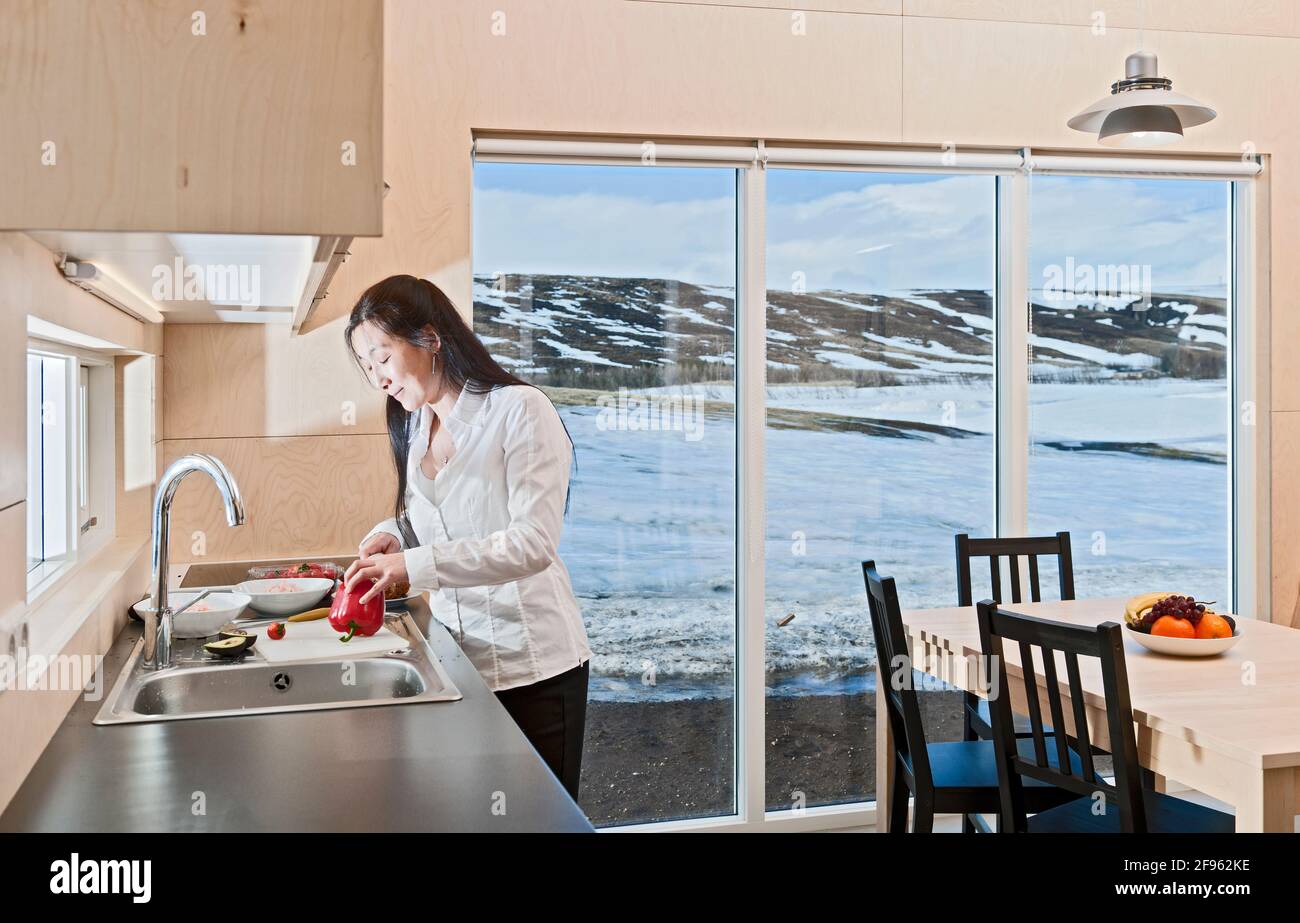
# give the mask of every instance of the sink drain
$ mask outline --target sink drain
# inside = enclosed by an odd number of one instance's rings
[[[292,678],[288,673],[280,672],[274,675],[271,682],[272,687],[281,692],[287,691],[292,686]]]

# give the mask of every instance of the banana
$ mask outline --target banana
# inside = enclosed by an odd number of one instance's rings
[[[1137,620],[1147,610],[1151,608],[1161,599],[1175,594],[1168,592],[1155,592],[1138,595],[1126,601],[1125,612],[1126,621],[1131,623]]]

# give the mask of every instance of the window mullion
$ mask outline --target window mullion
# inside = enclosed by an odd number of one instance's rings
[[[1029,372],[1028,215],[1029,176],[1025,171],[998,177],[997,194],[997,272],[995,282],[995,359],[997,486],[997,532],[1002,536],[1025,535],[1028,530]]]
[[[1267,186],[1257,181],[1237,181],[1229,186],[1231,228],[1228,259],[1232,270],[1228,295],[1230,328],[1228,366],[1230,397],[1229,415],[1230,512],[1233,534],[1230,549],[1229,573],[1234,598],[1232,612],[1269,619],[1271,610],[1271,524],[1269,358],[1270,333],[1267,286],[1258,283],[1267,277],[1268,248],[1257,243],[1267,232]]]
[[[766,392],[765,171],[762,166],[738,170],[737,241],[738,250],[736,316],[737,479],[737,587],[737,683],[736,736],[737,812],[747,822],[762,822],[766,807],[765,756],[765,548],[764,439]]]

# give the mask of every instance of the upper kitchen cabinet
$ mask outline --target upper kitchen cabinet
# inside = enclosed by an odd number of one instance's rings
[[[380,236],[382,229],[383,0],[6,0],[0,40],[0,206],[0,228],[338,236]]]

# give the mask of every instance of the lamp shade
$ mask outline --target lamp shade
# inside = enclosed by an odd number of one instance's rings
[[[1103,145],[1117,147],[1138,147],[1175,142],[1183,137],[1182,125],[1177,114],[1167,106],[1133,106],[1114,110],[1105,117],[1099,132],[1098,141]]]
[[[1180,139],[1185,129],[1208,122],[1217,116],[1215,110],[1190,97],[1174,92],[1170,80],[1158,76],[1156,56],[1148,52],[1136,52],[1126,59],[1126,77],[1112,85],[1111,94],[1093,103],[1068,121],[1069,127],[1084,132],[1097,133],[1102,144],[1119,147],[1139,147],[1166,143]]]

